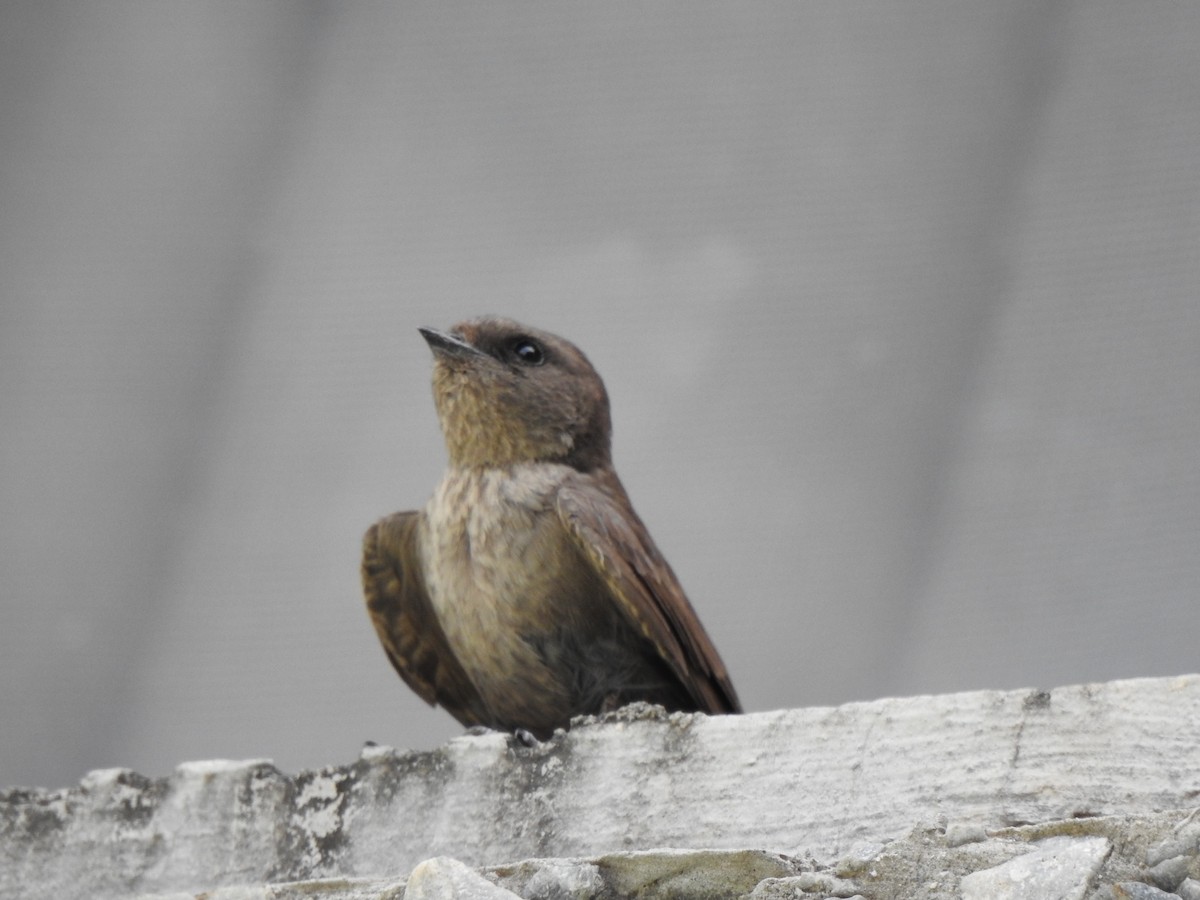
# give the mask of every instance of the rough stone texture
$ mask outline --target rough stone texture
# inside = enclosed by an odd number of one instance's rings
[[[1081,900],[1112,848],[1108,840],[1101,837],[1084,838],[1052,837],[1036,843],[1033,849],[999,865],[963,876],[960,881],[960,889],[963,900],[1016,900],[1023,897],[1035,897],[1044,900]]]
[[[1152,885],[1143,858],[1152,846],[1168,841],[1200,811],[1178,811],[1145,816],[1075,819],[993,831],[976,841],[955,845],[941,825],[914,829],[895,841],[861,845],[842,858],[825,863],[758,851],[667,850],[617,853],[588,858],[538,859],[475,870],[452,858],[440,857],[420,863],[407,880],[329,879],[251,887],[224,887],[205,894],[205,900],[303,900],[392,900],[436,897],[461,900],[497,900],[515,895],[533,900],[611,900],[628,897],[656,900],[710,900],[738,897],[748,900],[790,900],[831,897],[882,900],[1049,900],[1177,897],[1192,900],[1186,886],[1174,895]],[[182,900],[184,895],[146,895],[142,900]],[[1192,862],[1200,858],[1193,847]]]
[[[475,870],[450,857],[439,857],[420,863],[409,876],[404,892],[405,900],[450,900],[455,897],[470,900],[517,900],[518,895],[498,886]]]
[[[164,779],[148,779],[127,770],[97,770],[74,788],[55,791],[12,790],[0,796],[0,897],[104,897],[220,890],[208,896],[397,897],[403,875],[432,857],[451,857],[466,867],[493,866],[483,874],[505,890],[531,897],[796,895],[950,896],[987,882],[1002,896],[1076,896],[1102,883],[1114,898],[1130,884],[1179,885],[1196,878],[1200,823],[1182,811],[1200,798],[1200,675],[1035,691],[966,693],[717,718],[631,707],[602,721],[581,719],[571,731],[532,748],[497,733],[457,738],[433,753],[404,753],[372,746],[352,765],[286,776],[265,761],[190,763]],[[424,868],[427,896],[470,896],[462,867],[445,861]],[[1053,894],[1020,893],[1034,883],[1019,876],[1052,856],[1061,872]]]

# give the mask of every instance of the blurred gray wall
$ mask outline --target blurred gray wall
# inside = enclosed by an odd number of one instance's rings
[[[653,4],[147,3],[10,2],[0,12],[0,784],[69,784],[90,768],[125,764],[158,775],[186,758],[270,756],[288,770],[350,760],[364,740],[427,748],[460,730],[444,712],[426,709],[391,672],[363,614],[356,567],[360,533],[378,515],[424,503],[445,461],[428,390],[428,352],[414,329],[494,310],[572,337],[605,375],[615,407],[615,456],[629,491],[721,649],[748,707],[756,710],[921,692],[1026,686],[1196,671],[1200,660],[1200,4],[1178,2]]]

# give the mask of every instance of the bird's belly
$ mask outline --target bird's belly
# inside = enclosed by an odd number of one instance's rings
[[[613,629],[616,610],[604,602],[603,587],[580,554],[552,506],[552,486],[516,485],[502,474],[473,473],[476,477],[446,480],[427,508],[427,528],[422,540],[423,565],[430,599],[452,649],[487,705],[495,725],[550,730],[575,713],[578,655],[569,649]]]

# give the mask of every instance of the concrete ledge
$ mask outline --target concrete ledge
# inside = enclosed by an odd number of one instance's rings
[[[355,764],[287,777],[265,761],[187,763],[166,779],[148,779],[124,769],[92,772],[78,787],[56,791],[10,790],[0,796],[0,897],[122,896],[325,879],[355,890],[393,890],[418,863],[444,855],[473,868],[532,858],[613,859],[651,848],[726,850],[814,860],[809,872],[910,833],[914,826],[948,824],[953,835],[976,835],[1027,823],[1082,822],[1105,816],[1143,817],[1200,803],[1200,675],[1032,691],[990,692],[898,699],[732,717],[666,716],[649,707],[631,707],[601,721],[583,720],[569,732],[530,749],[502,734],[461,737],[427,754],[369,747]]]

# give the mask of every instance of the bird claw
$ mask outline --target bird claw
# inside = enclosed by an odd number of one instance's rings
[[[512,736],[520,743],[526,747],[533,747],[540,743],[534,734],[527,729],[517,728],[512,731]],[[466,729],[465,734],[469,736],[476,737],[498,733],[496,729],[490,727],[485,725],[473,725]]]

